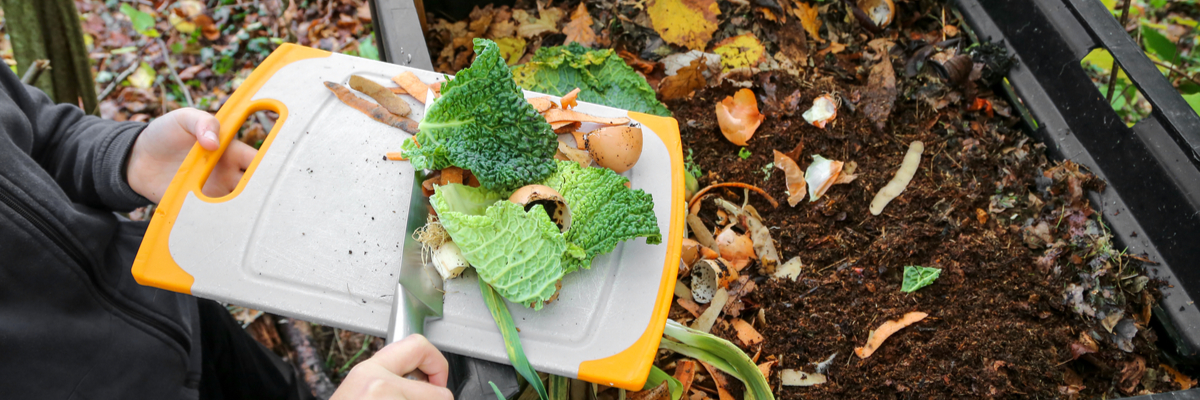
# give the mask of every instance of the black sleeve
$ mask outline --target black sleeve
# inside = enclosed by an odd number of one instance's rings
[[[72,201],[95,207],[117,211],[128,211],[151,203],[147,199],[133,191],[128,183],[125,167],[134,142],[147,124],[136,122],[116,122],[85,114],[80,108],[66,104],[55,104],[42,92],[35,87],[24,85],[25,96],[13,96],[32,121],[34,133],[31,155],[54,179]]]

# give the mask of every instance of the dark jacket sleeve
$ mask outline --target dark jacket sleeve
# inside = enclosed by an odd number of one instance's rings
[[[99,208],[117,211],[128,211],[150,203],[147,199],[133,191],[128,183],[125,167],[134,142],[147,124],[136,122],[115,122],[88,115],[76,106],[54,103],[42,92],[34,87],[17,83],[25,90],[14,90],[10,93],[31,121],[34,136],[30,154],[54,179],[72,201]],[[9,72],[4,74],[4,81],[16,76]],[[7,81],[5,86],[16,86]]]

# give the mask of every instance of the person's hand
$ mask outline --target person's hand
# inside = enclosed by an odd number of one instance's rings
[[[199,142],[202,148],[212,151],[220,148],[216,132],[220,132],[218,120],[207,112],[192,108],[183,108],[168,113],[150,122],[136,140],[129,157],[126,173],[128,183],[134,191],[155,203],[159,202],[179,167],[187,156],[194,143]],[[213,198],[229,194],[236,186],[257,152],[254,148],[235,139],[226,150],[202,189],[204,194]]]
[[[360,400],[377,399],[400,400],[453,400],[451,392],[446,388],[449,372],[447,360],[424,336],[413,334],[402,340],[386,346],[369,359],[355,366],[343,381],[330,400]],[[418,370],[428,376],[428,382],[407,379],[404,376]]]

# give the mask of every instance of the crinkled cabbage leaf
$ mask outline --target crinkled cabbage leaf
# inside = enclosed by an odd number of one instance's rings
[[[629,66],[612,49],[592,50],[572,41],[570,45],[538,48],[530,62],[514,67],[513,74],[516,84],[524,89],[558,96],[562,96],[578,87],[580,91],[578,100],[634,111],[663,116],[671,116],[670,112],[656,97],[655,92],[645,79]]]

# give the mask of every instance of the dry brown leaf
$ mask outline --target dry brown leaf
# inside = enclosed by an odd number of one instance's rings
[[[739,318],[734,318],[732,324],[737,333],[738,338],[745,348],[762,342],[764,338],[756,329],[744,320]]]
[[[707,68],[704,57],[699,57],[692,61],[689,66],[679,69],[675,75],[665,77],[661,82],[659,86],[659,91],[664,101],[672,100],[686,97],[692,94],[696,90],[704,88],[707,83],[703,73]]]
[[[571,109],[578,106],[577,97],[580,92],[580,88],[576,88],[572,90],[572,91],[561,97],[560,102],[562,103],[562,107],[566,109]]]
[[[1125,362],[1120,374],[1118,389],[1126,395],[1131,395],[1137,392],[1137,388],[1145,375],[1146,369],[1145,359],[1141,355],[1136,355],[1133,360]]]
[[[793,11],[796,17],[800,19],[802,25],[810,37],[817,41],[823,41],[819,35],[819,31],[822,22],[818,16],[818,10],[816,5],[811,5],[802,1],[796,1],[797,8]]]
[[[195,18],[194,23],[201,28],[203,35],[207,40],[214,41],[220,38],[221,34],[219,29],[216,25],[212,18],[207,15],[202,14]]]
[[[1171,367],[1165,364],[1160,364],[1160,367],[1170,373],[1174,381],[1181,386],[1181,390],[1187,390],[1191,388],[1197,384],[1196,380],[1193,379]]]
[[[571,20],[564,26],[563,31],[566,36],[564,43],[577,42],[586,47],[592,47],[596,41],[596,34],[592,28],[593,20],[588,11],[584,2],[581,2],[574,12],[571,15]]]
[[[594,116],[577,111],[558,108],[542,113],[547,123],[553,124],[559,122],[586,122],[595,123],[603,125],[623,125],[631,123],[629,118],[619,117],[615,117],[611,118]]]
[[[793,64],[800,65],[804,62],[808,53],[807,40],[807,36],[805,30],[793,24],[783,24],[777,33],[779,49],[785,58],[791,60]]]
[[[396,83],[406,91],[410,95],[422,103],[426,103],[426,96],[429,90],[429,86],[422,82],[415,74],[410,71],[405,71],[391,78]]]
[[[804,172],[797,164],[794,160],[778,150],[774,150],[774,158],[773,162],[775,167],[784,171],[787,190],[787,200],[790,206],[794,207],[803,199],[807,192],[805,186]]]
[[[633,391],[627,392],[627,399],[632,400],[670,400],[671,396],[668,383],[665,379],[664,381],[657,386],[649,390]]]
[[[654,30],[659,33],[663,40],[669,43],[686,47],[690,49],[703,51],[707,46],[718,26],[717,16],[721,14],[716,0],[650,0],[646,7],[646,11],[651,19]]]
[[[674,374],[674,378],[680,381],[682,385],[682,393],[687,393],[691,387],[696,373],[696,362],[692,360],[681,360],[676,363],[676,368]]]
[[[886,339],[899,330],[914,323],[922,320],[929,315],[923,312],[915,311],[907,313],[898,320],[890,320],[885,322],[876,329],[870,332],[865,346],[854,348],[856,355],[863,359],[870,357],[882,344]]]
[[[898,93],[896,86],[895,74],[889,56],[884,52],[882,59],[872,67],[868,81],[862,95],[861,106],[863,111],[870,120],[874,122],[878,129],[883,129],[890,114]]]
[[[645,60],[641,58],[637,55],[624,50],[619,50],[618,55],[632,68],[645,75],[650,75],[660,64],[657,62]]]
[[[707,371],[712,378],[718,392],[719,400],[736,400],[726,388],[728,385],[728,381],[726,376],[711,365],[702,361],[698,361]]]
[[[758,111],[757,101],[751,89],[742,88],[733,96],[728,96],[716,105],[717,119],[723,135],[731,142],[740,146],[745,146],[765,117]]]
[[[563,17],[563,11],[556,7],[551,7],[544,9],[539,9],[537,18],[533,18],[527,11],[520,9],[513,10],[513,18],[518,24],[517,32],[519,36],[526,38],[532,38],[547,33],[558,33],[557,22]]]

